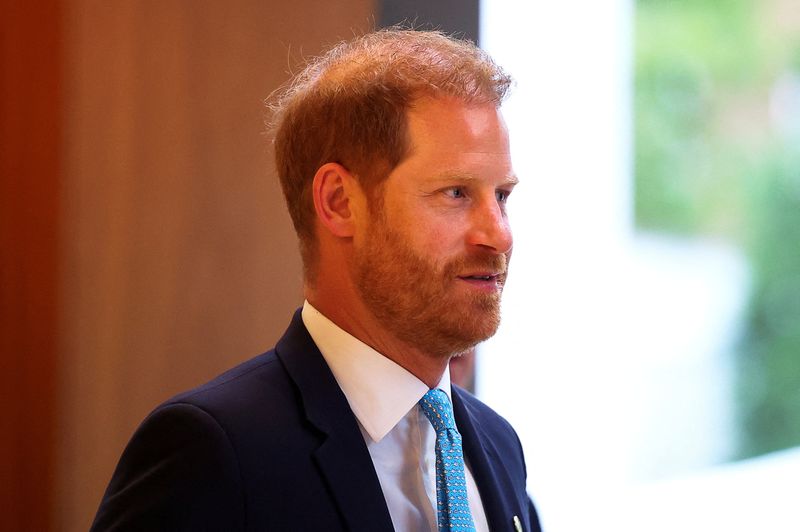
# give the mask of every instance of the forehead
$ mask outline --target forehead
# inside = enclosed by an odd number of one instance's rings
[[[414,102],[407,112],[407,120],[409,148],[409,153],[416,153],[434,147],[438,150],[449,147],[461,149],[507,153],[509,148],[508,143],[508,132],[500,109],[491,103],[469,103],[450,98],[423,98]]]
[[[407,112],[407,135],[408,149],[406,157],[396,169],[422,171],[424,176],[433,177],[438,174],[459,174],[498,178],[504,178],[514,175],[511,168],[508,132],[500,110],[492,103],[468,103],[456,99],[426,98],[415,102]]]

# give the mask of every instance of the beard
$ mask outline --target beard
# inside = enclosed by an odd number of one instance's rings
[[[401,234],[389,227],[379,214],[364,247],[356,252],[354,273],[357,288],[367,307],[388,331],[401,341],[433,356],[446,358],[466,352],[495,333],[499,325],[501,292],[505,281],[509,255],[480,252],[437,263],[415,252]],[[473,289],[457,276],[476,271],[502,272],[497,280],[498,290],[489,292]]]

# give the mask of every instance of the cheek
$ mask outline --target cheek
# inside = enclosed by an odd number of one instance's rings
[[[422,250],[428,257],[437,261],[447,261],[450,257],[455,256],[461,253],[464,240],[457,227],[446,224],[436,224],[430,223],[421,227],[417,233],[415,239],[417,243],[415,247]]]
[[[465,228],[468,222],[465,218],[466,212],[462,210],[452,209],[438,209],[434,206],[407,205],[399,205],[396,211],[387,212],[387,221],[393,230],[402,235],[403,241],[413,249],[415,253],[434,260],[438,262],[440,258],[446,260],[449,256],[459,254],[465,240]]]

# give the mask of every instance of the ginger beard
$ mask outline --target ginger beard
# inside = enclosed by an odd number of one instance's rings
[[[510,254],[491,254],[487,252],[454,258],[443,263],[438,263],[416,252],[402,234],[389,226],[383,215],[377,214],[364,246],[356,251],[354,269],[356,285],[366,306],[389,332],[400,340],[436,357],[449,357],[464,353],[496,332],[500,321],[500,300]],[[490,292],[475,290],[458,277],[477,271],[503,272],[497,280],[497,289]]]

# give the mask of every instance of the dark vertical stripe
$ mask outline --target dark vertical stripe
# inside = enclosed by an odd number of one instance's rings
[[[6,2],[0,21],[0,406],[3,412],[0,418],[0,530],[45,531],[52,529],[51,512],[54,480],[56,371],[56,304],[58,257],[58,207],[61,157],[60,38],[60,4],[58,0],[44,0],[35,2]]]
[[[379,27],[385,27],[400,23],[412,23],[415,28],[424,29],[439,29],[447,33],[463,37],[479,43],[479,0],[378,0],[377,5]]]

